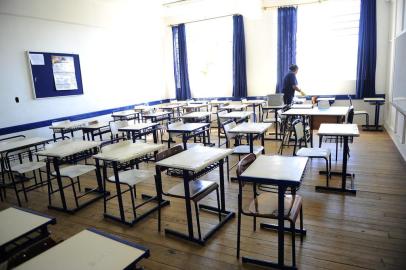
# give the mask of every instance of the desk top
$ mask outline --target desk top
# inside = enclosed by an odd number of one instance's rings
[[[90,130],[95,130],[105,127],[109,127],[109,123],[105,122],[101,122],[99,123],[98,123],[90,125],[83,126],[82,129],[87,130],[85,129]]]
[[[266,130],[272,126],[272,123],[242,123],[229,130],[230,133],[236,133],[255,134],[263,134]]]
[[[195,103],[189,103],[189,104],[184,106],[183,108],[186,109],[191,109],[198,108],[207,107],[208,105],[209,104]]]
[[[246,108],[247,107],[249,106],[246,104],[230,104],[226,106],[223,106],[222,109],[225,110],[241,110]]]
[[[258,104],[262,104],[266,102],[265,100],[245,100],[247,101],[242,101],[242,104],[247,104],[251,105],[253,104],[257,105]]]
[[[119,128],[118,131],[138,131],[149,128],[160,125],[158,124],[160,123],[137,123],[124,127]]]
[[[40,254],[17,267],[16,269],[21,269],[40,270],[54,268],[52,269],[66,270],[70,269],[95,270],[125,269],[129,266],[140,260],[141,258],[149,256],[149,251],[142,247],[115,236],[104,233],[94,229],[88,229],[82,231],[48,250]]]
[[[144,114],[143,117],[146,118],[151,118],[155,117],[166,116],[172,114],[171,112],[166,112],[163,111],[159,112],[153,112],[148,114]]]
[[[355,124],[332,124],[322,123],[319,128],[318,133],[318,135],[333,136],[345,136],[358,137],[360,136],[358,128],[359,127]]]
[[[281,113],[284,115],[309,115],[314,116],[318,115],[323,116],[344,116],[348,113],[349,109],[349,107],[345,106],[332,106],[332,107],[325,109],[320,109],[317,107],[315,107],[311,109],[289,109],[288,111]]]
[[[7,244],[14,241],[19,238],[39,228],[48,224],[55,224],[56,222],[55,218],[47,217],[38,213],[25,209],[14,207],[10,207],[0,212],[0,246]]]
[[[160,161],[155,164],[157,165],[169,168],[174,168],[178,169],[191,171],[198,172],[202,170],[208,166],[232,154],[233,150],[231,149],[223,149],[211,147],[207,147],[198,145],[192,148],[186,150],[182,152]]]
[[[404,115],[406,115],[406,98],[396,98],[398,99],[393,99],[392,104],[398,111]]]
[[[181,122],[177,123],[169,124],[168,127],[167,131],[172,132],[191,132],[201,128],[211,125],[208,123],[179,123]]]
[[[253,112],[243,111],[234,111],[232,112],[220,115],[219,114],[219,118],[224,118],[233,119],[240,118],[238,119],[246,118],[250,117]]]
[[[127,110],[123,111],[113,112],[112,114],[113,118],[114,116],[121,117],[130,116],[138,114],[139,113],[133,110]]]
[[[364,102],[371,102],[371,103],[373,102],[376,103],[374,102],[383,103],[385,102],[385,98],[364,98]]]
[[[34,137],[32,138],[23,138],[19,140],[6,141],[2,141],[0,144],[0,153],[22,149],[37,145],[39,145],[47,142],[51,140],[39,137]]]
[[[267,105],[262,107],[263,110],[269,110],[282,109],[286,107],[286,106],[284,103],[283,105],[279,105],[269,106]]]
[[[184,100],[180,101],[176,100],[172,100],[171,99],[170,104],[182,104],[186,105],[187,103],[188,102]]]
[[[159,150],[165,147],[161,144],[139,143],[140,142],[134,143],[128,140],[126,141],[122,141],[118,143],[112,144],[101,148],[101,152],[93,156],[94,158],[102,160],[109,161],[125,162],[141,157],[145,155]]]
[[[102,143],[97,141],[91,141],[75,140],[69,139],[71,140],[66,140],[58,142],[53,144],[47,145],[45,150],[40,151],[36,153],[37,155],[44,156],[60,158],[68,157],[69,156],[97,147]]]
[[[149,111],[154,109],[154,107],[153,106],[143,105],[140,105],[136,106],[132,109],[137,112]]]
[[[75,121],[71,122],[62,123],[48,127],[51,129],[74,129],[79,128],[83,126],[87,125],[87,122],[81,121]]]
[[[313,104],[307,103],[309,104],[293,104],[291,107],[291,109],[311,109],[313,108]]]
[[[220,105],[229,104],[230,102],[231,101],[223,100],[213,100],[209,102],[211,105]]]
[[[209,112],[190,112],[192,113],[185,114],[179,117],[182,118],[205,118],[209,116],[210,116],[211,113]]]
[[[308,159],[307,157],[293,157],[281,156],[277,155],[271,156],[260,155],[244,172],[241,177],[248,181],[250,180],[261,179],[261,182],[265,183],[274,184],[282,184],[296,186],[300,185],[301,180],[304,173],[305,169]]]
[[[177,103],[169,103],[167,104],[163,104],[159,106],[159,109],[168,109],[166,110],[170,109],[173,110],[171,109],[175,109],[185,106],[185,104]]]
[[[323,101],[321,100],[330,101],[334,101],[337,99],[334,97],[319,97],[318,96],[317,101]]]

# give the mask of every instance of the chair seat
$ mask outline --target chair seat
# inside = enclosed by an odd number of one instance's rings
[[[366,111],[361,110],[363,111],[354,111],[354,115],[368,114],[368,112]]]
[[[194,181],[190,181],[189,183],[190,197],[191,199],[196,201],[202,198],[213,191],[214,190],[218,188],[218,184],[215,182],[203,180],[196,180]],[[168,190],[167,195],[180,198],[184,198],[185,196],[184,188],[184,184],[183,182],[176,185]]]
[[[330,156],[331,152],[329,149],[319,148],[302,148],[298,150],[296,154],[297,156],[310,157],[322,157],[327,158]]]
[[[129,184],[127,185],[133,186],[148,179],[149,179],[153,178],[154,174],[154,172],[146,170],[135,169],[131,169],[133,170],[130,170],[119,172],[119,182],[122,183]],[[110,177],[107,179],[111,182],[115,182],[115,177],[114,175]]]
[[[46,166],[46,163],[44,162],[31,161],[33,162],[28,162],[20,164],[13,165],[11,168],[12,171],[17,172],[21,174],[36,170]]]
[[[73,178],[77,177],[92,171],[96,169],[96,167],[92,165],[83,165],[79,164],[77,165],[71,165],[60,169],[60,174],[62,177],[66,177]],[[52,172],[52,176],[56,176],[56,172]]]
[[[251,201],[248,211],[254,215],[261,216],[269,218],[277,218],[278,214],[278,195],[274,193],[265,192],[258,195],[255,199]],[[302,197],[298,195],[293,196],[291,195],[285,195],[284,202],[284,218],[290,220],[295,221],[299,213],[302,203]]]
[[[239,145],[234,148],[233,154],[239,154],[237,155],[245,154],[249,154],[250,152],[250,146],[248,145]],[[259,155],[262,151],[265,148],[262,146],[256,146],[254,145],[253,149],[253,153],[257,155]]]

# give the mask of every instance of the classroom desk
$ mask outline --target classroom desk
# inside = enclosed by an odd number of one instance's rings
[[[177,112],[177,116],[181,116],[180,109],[186,105],[182,104],[175,104],[169,103],[167,104],[161,104],[163,105],[159,106],[159,109],[166,111],[170,111],[172,114],[174,118],[175,116],[175,111]]]
[[[192,113],[185,114],[179,117],[181,118],[188,122],[201,122],[210,123],[210,117],[211,113],[209,112],[190,112]]]
[[[317,102],[322,101],[328,101],[330,105],[334,103],[336,99],[335,97],[318,97],[317,100]]]
[[[331,117],[335,118],[336,123],[339,123],[347,114],[350,108],[346,106],[333,106],[326,109],[320,109],[317,107],[310,109],[290,109],[282,113],[283,115],[290,116],[302,116],[303,123],[305,123],[306,117],[309,117],[310,133],[310,144],[313,148],[313,137],[314,121],[314,117],[324,116]],[[304,124],[304,134],[306,134],[305,127],[306,129],[306,125]],[[306,141],[306,147],[307,145],[307,139]]]
[[[1,263],[7,260],[13,255],[33,244],[38,242],[48,237],[49,233],[47,227],[51,224],[56,224],[56,219],[36,212],[31,210],[17,207],[11,207],[4,210],[0,211],[0,263]],[[30,238],[26,238],[27,236],[31,236]],[[15,245],[18,241],[19,245]]]
[[[341,176],[342,180],[341,188],[337,188],[328,186],[316,186],[316,191],[329,191],[340,192],[349,194],[356,195],[356,191],[353,186],[353,179],[355,175],[347,173],[347,164],[349,149],[349,145],[348,143],[349,137],[359,137],[360,135],[356,124],[321,124],[318,131],[318,135],[323,136],[334,136],[343,137],[344,144],[343,155],[342,172],[331,172],[331,175],[337,175]],[[346,181],[347,177],[351,177],[351,181],[352,185],[350,189],[346,189]],[[323,171],[320,173],[328,173]]]
[[[208,110],[208,104],[196,103],[190,103],[187,105],[183,106],[183,110],[186,111],[200,111],[200,109],[205,107],[207,112]]]
[[[88,141],[91,138],[93,142],[94,140],[96,135],[98,135],[100,136],[100,140],[102,140],[102,136],[103,132],[102,129],[110,126],[108,122],[100,122],[102,123],[91,124],[93,125],[88,125],[84,126],[81,128],[83,133],[83,140],[85,140],[85,136],[86,136]],[[104,133],[108,132],[110,131],[104,131]]]
[[[47,143],[52,140],[39,137],[34,137],[32,138],[23,138],[19,140],[5,141],[0,143],[0,161],[1,159],[0,167],[2,179],[3,183],[0,183],[0,198],[2,198],[1,192],[1,188],[5,188],[11,184],[13,184],[19,206],[21,206],[21,202],[16,187],[13,183],[14,183],[14,175],[10,171],[11,166],[9,158],[9,154],[21,150],[28,149],[34,147],[35,152],[38,150],[38,146],[43,145]],[[9,176],[11,177],[11,183],[5,183],[5,173],[10,172]],[[32,189],[43,186],[45,184],[41,183],[42,184],[25,187],[28,189]]]
[[[272,125],[271,123],[242,123],[229,130],[230,133],[245,134],[249,137],[250,153],[253,153],[254,143],[254,135],[256,135],[261,138],[261,144],[263,148],[262,153],[263,154],[265,154],[264,135],[264,134],[268,128],[269,129]]]
[[[118,129],[118,131],[127,133],[127,137],[130,138],[129,134],[131,133],[131,137],[134,143],[136,140],[136,138],[140,138],[145,135],[145,136],[152,133],[153,135],[153,139],[154,143],[158,143],[158,135],[159,123],[138,123],[124,127]]]
[[[126,110],[124,111],[113,112],[111,115],[114,121],[118,120],[121,121],[125,121],[134,120],[135,123],[136,118],[139,122],[140,118],[139,115],[140,113],[134,110]]]
[[[229,101],[221,100],[222,101],[218,100],[212,100],[214,101],[210,101],[209,103],[212,109],[213,107],[217,108],[217,111],[223,106],[229,105],[230,103]]]
[[[268,115],[268,111],[272,111],[274,112],[275,124],[275,134],[274,132],[275,138],[271,138],[269,139],[279,140],[278,135],[279,128],[278,126],[279,124],[277,120],[278,120],[278,111],[283,109],[288,105],[282,104],[284,105],[263,106],[262,109],[263,110],[262,117],[262,122],[266,110],[266,114]],[[273,133],[272,133],[269,135],[273,135]]]
[[[154,112],[147,114],[143,114],[142,117],[145,121],[150,120],[151,120],[152,123],[156,123],[160,121],[166,120],[170,121],[172,112]]]
[[[245,257],[242,258],[243,263],[248,263],[280,269],[291,269],[293,268],[284,264],[284,232],[290,230],[290,228],[285,228],[284,223],[284,196],[288,188],[294,189],[300,186],[303,175],[308,161],[308,157],[300,157],[268,156],[260,155],[242,174],[240,178],[244,181],[260,184],[270,185],[274,185],[278,187],[278,222],[277,226],[269,224],[261,224],[261,228],[270,229],[276,229],[278,232],[278,261],[276,262],[265,261],[257,259]],[[301,233],[305,233],[305,231],[298,231]]]
[[[221,115],[218,116],[223,119],[233,120],[238,123],[249,119],[252,114],[252,112],[242,111],[234,111]]]
[[[157,178],[161,183],[161,171],[158,167],[162,167],[182,170],[184,183],[186,212],[187,217],[188,233],[186,234],[169,229],[165,229],[165,233],[168,234],[203,245],[206,241],[228,221],[232,219],[236,213],[226,210],[225,201],[224,176],[224,161],[232,153],[232,149],[224,149],[200,146],[196,146],[182,152],[160,161],[156,163],[157,168],[156,170]],[[194,237],[191,205],[190,198],[189,181],[197,178],[216,168],[219,167],[220,183],[220,205],[223,218],[221,222],[213,227],[203,238],[202,241]],[[199,204],[199,207],[204,210],[217,214],[217,208],[202,204]]]
[[[155,153],[164,147],[162,144],[137,143],[133,143],[130,141],[123,141],[116,144],[114,149],[107,150],[102,148],[100,153],[93,156],[96,162],[96,170],[100,176],[102,168],[103,170],[103,186],[105,186],[106,180],[106,173],[107,165],[112,165],[115,178],[115,185],[117,193],[117,198],[119,207],[120,217],[115,216],[107,213],[106,208],[106,196],[104,200],[104,217],[121,222],[121,223],[132,226],[133,225],[158,209],[158,205],[150,209],[146,212],[129,221],[126,220],[121,190],[119,173],[120,165],[123,165],[123,169],[127,168],[129,164],[134,164],[137,166],[141,161],[139,159],[150,153]],[[157,196],[142,195],[149,201],[157,201]],[[170,204],[166,201],[161,202],[161,207]],[[103,161],[103,168],[100,162]],[[157,191],[158,195],[158,189],[156,185]]]
[[[94,202],[99,199],[104,197],[105,191],[103,188],[102,180],[100,174],[96,173],[97,183],[98,184],[97,188],[92,189],[86,188],[86,192],[81,197],[90,193],[96,194],[96,196],[75,208],[68,208],[65,196],[64,188],[60,171],[60,165],[67,162],[70,163],[82,159],[98,152],[101,142],[91,141],[68,140],[64,140],[36,153],[36,155],[47,157],[46,161],[47,167],[48,182],[50,182],[51,172],[51,162],[53,164],[59,191],[62,207],[52,205],[51,194],[48,195],[49,203],[48,208],[65,212],[72,213]]]
[[[244,104],[248,106],[253,108],[254,122],[257,122],[256,111],[257,106],[258,108],[259,113],[258,116],[260,120],[261,118],[261,109],[262,105],[266,103],[266,101],[264,100],[245,100],[247,101],[242,101],[242,104]]]
[[[368,103],[375,106],[375,111],[374,126],[372,126],[375,129],[371,129],[371,126],[365,126],[365,130],[372,131],[383,131],[383,127],[380,125],[379,124],[380,110],[380,106],[384,105],[385,101],[385,99],[383,98],[364,98],[364,102]]]
[[[223,105],[222,110],[227,110],[228,112],[235,111],[239,111],[244,110],[249,106],[246,104],[230,104],[226,106],[224,106]]]
[[[65,139],[65,134],[67,133],[71,133],[72,139],[74,136],[74,131],[81,130],[82,127],[88,124],[86,123],[88,122],[80,121],[76,121],[72,122],[62,123],[52,126],[48,127],[53,130],[53,134],[54,142],[56,139],[56,133],[61,133],[62,138]]]
[[[290,108],[293,109],[311,109],[313,108],[313,104],[309,103],[306,103],[302,104],[292,104]]]
[[[169,134],[168,144],[168,148],[170,148],[170,144],[172,141],[171,137],[171,133],[181,133],[182,135],[182,140],[184,149],[187,149],[187,142],[190,138],[194,138],[195,142],[196,140],[196,136],[202,135],[203,137],[203,144],[212,146],[211,142],[210,141],[210,123],[182,123],[178,122],[178,123],[169,124],[168,127],[167,131]],[[208,142],[206,144],[206,137],[208,138]]]
[[[82,231],[55,246],[43,253],[31,259],[17,267],[18,270],[42,270],[47,269],[70,270],[76,269],[79,270],[109,270],[136,269],[136,265],[141,259],[149,257],[149,250],[139,245],[113,235],[91,228]]]

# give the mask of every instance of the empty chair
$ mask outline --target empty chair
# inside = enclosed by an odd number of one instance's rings
[[[261,218],[278,219],[278,195],[274,193],[266,192],[258,194],[256,188],[257,183],[253,182],[253,188],[250,187],[249,190],[252,190],[252,198],[248,207],[243,207],[243,203],[242,198],[244,197],[243,192],[249,192],[244,190],[245,181],[240,178],[241,174],[256,160],[256,155],[252,154],[249,154],[242,159],[238,164],[237,169],[237,175],[239,187],[238,198],[238,212],[237,235],[237,258],[241,257],[240,256],[241,229],[242,215],[250,216],[253,217],[253,229],[256,230],[256,219],[257,217]],[[293,193],[292,195],[285,195],[284,203],[285,207],[284,219],[290,223],[290,229],[292,237],[292,264],[294,268],[296,266],[295,251],[295,241],[296,229],[295,225],[298,216],[300,216],[300,230],[303,231],[303,216],[302,197]],[[300,233],[301,241],[303,241],[303,233]]]
[[[295,146],[294,144],[293,155],[295,156],[299,156],[313,158],[321,158],[325,160],[326,162],[326,176],[327,186],[329,186],[329,182],[331,167],[331,154],[330,149],[301,147],[304,139],[303,124],[301,120],[297,119],[292,124],[294,128]]]
[[[53,131],[53,138],[55,142],[57,140],[56,136],[59,132],[61,134],[62,138],[66,138],[65,137],[64,133],[65,135],[64,129],[52,129]],[[62,124],[67,124],[71,122],[70,120],[65,120],[61,121],[56,121],[51,123],[53,124],[50,124],[54,127]],[[71,131],[71,134],[73,138],[73,131]]]
[[[365,115],[365,127],[369,127],[369,114],[368,112],[364,110],[360,110],[356,111],[354,109],[354,116],[361,115]],[[349,100],[350,102],[350,106],[353,106],[352,101],[352,99],[350,95],[348,95]]]
[[[199,216],[199,211],[198,202],[214,191],[216,191],[217,205],[219,222],[221,222],[221,213],[219,193],[219,186],[216,182],[198,179],[194,179],[189,182],[190,200],[193,201],[195,208],[196,220],[198,231],[199,240],[203,240],[202,239]],[[171,188],[166,192],[162,190],[162,194],[166,195],[166,196],[184,199],[186,200],[183,180],[181,183],[177,184]],[[161,152],[156,155],[156,160],[157,162],[164,159],[179,153],[183,151],[183,148],[180,144],[174,147]],[[159,207],[158,222],[158,229],[160,230],[161,224],[161,220],[160,209]],[[166,170],[166,168],[162,168],[157,165],[157,170]]]
[[[222,127],[223,123],[227,122],[227,119],[223,118],[220,117],[228,113],[227,110],[219,110],[221,111],[217,111],[216,116],[217,114],[217,119],[218,137],[218,147],[220,147],[226,143],[221,144],[221,137],[224,136],[224,132]]]

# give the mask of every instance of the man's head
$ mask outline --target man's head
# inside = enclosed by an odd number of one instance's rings
[[[292,64],[289,68],[290,71],[296,74],[297,74],[299,68],[298,67],[296,64]]]

